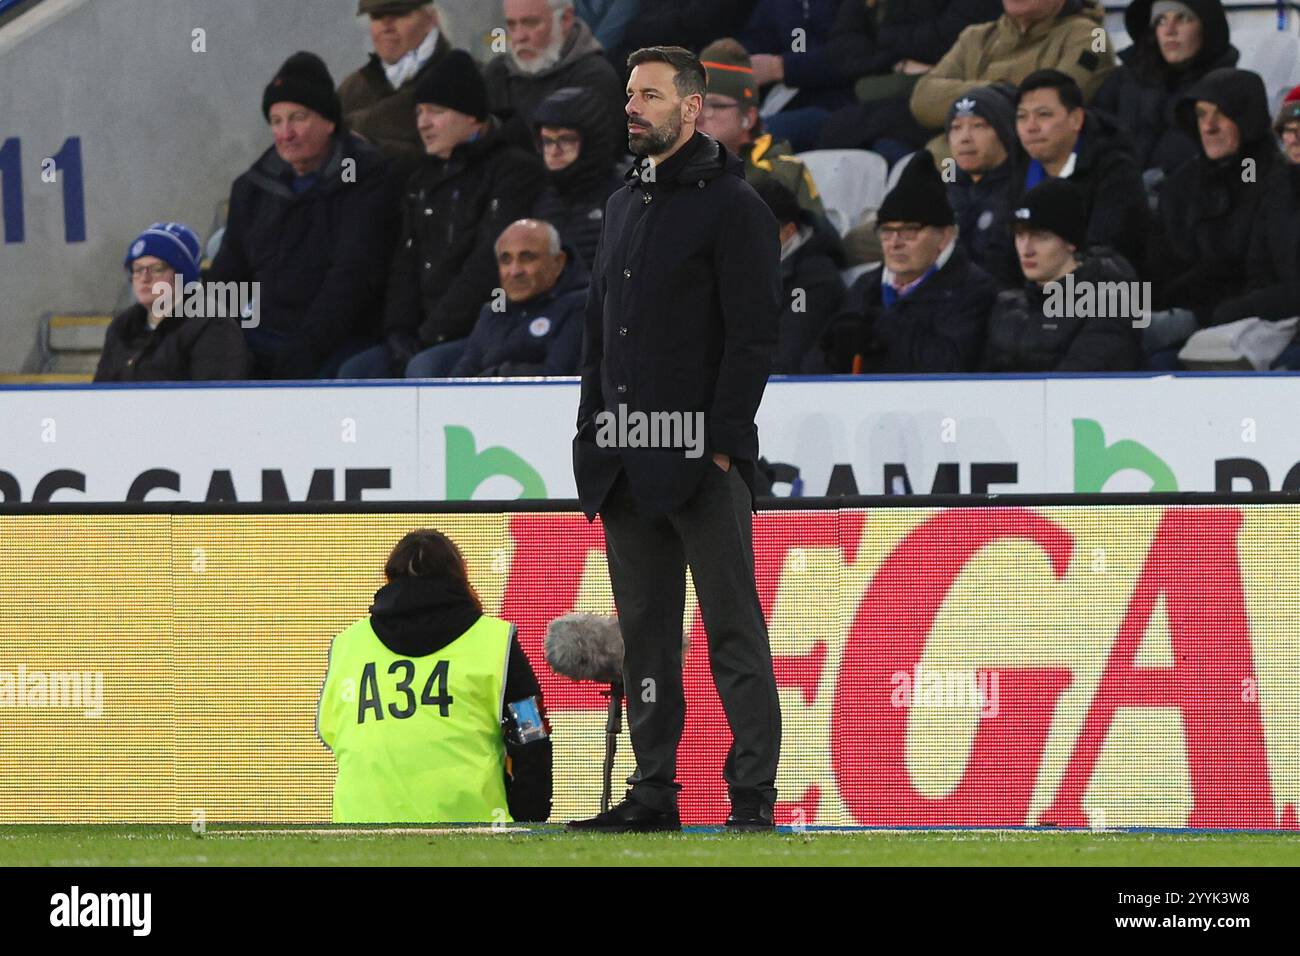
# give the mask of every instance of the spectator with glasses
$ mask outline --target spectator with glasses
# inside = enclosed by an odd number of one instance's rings
[[[622,185],[622,178],[610,157],[616,133],[604,120],[603,106],[597,97],[585,89],[571,87],[558,90],[540,103],[534,115],[533,128],[538,149],[546,166],[546,186],[533,207],[533,218],[548,222],[558,230],[563,244],[573,250],[588,268],[593,263],[602,228],[606,203],[610,195]]]
[[[955,219],[943,182],[928,151],[920,151],[909,161],[893,190],[887,194],[878,213],[879,231],[885,265],[861,277],[848,292],[843,311],[832,321],[822,340],[831,371],[842,373],[893,373],[962,372],[975,370],[982,349],[986,322],[997,292],[997,284],[984,270],[973,264],[956,239]]]
[[[231,316],[185,316],[183,309],[176,309],[176,296],[166,290],[199,278],[200,241],[192,229],[180,223],[154,223],[130,245],[125,261],[136,303],[115,318],[108,328],[94,382],[215,380],[242,380],[248,376],[250,358],[238,322]]]

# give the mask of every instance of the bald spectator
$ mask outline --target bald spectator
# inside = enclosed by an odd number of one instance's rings
[[[563,376],[576,374],[582,346],[583,318],[590,276],[583,262],[562,250],[559,234],[551,224],[532,219],[514,222],[502,233],[495,246],[501,290],[505,292],[505,302],[494,300],[483,306],[463,355],[451,371],[450,377],[511,376]],[[422,361],[418,356],[407,369],[411,377],[422,377]]]
[[[953,48],[931,69],[924,73],[911,94],[910,107],[917,121],[929,131],[941,131],[952,104],[975,87],[997,82],[1018,84],[1036,69],[1055,68],[1077,80],[1088,102],[1114,68],[1115,60],[1111,43],[1103,28],[1104,8],[1095,0],[1003,0],[1003,15],[993,22],[973,25],[962,32]],[[947,153],[942,135],[928,145],[938,157]]]
[[[487,300],[498,282],[494,243],[507,224],[528,214],[543,185],[544,167],[535,153],[518,148],[503,134],[500,122],[489,115],[485,82],[469,53],[455,49],[441,59],[416,88],[417,122],[427,154],[408,182],[403,203],[403,227],[389,281],[384,318],[385,344],[357,355],[339,370],[343,378],[401,378],[414,355],[441,344],[439,374],[444,374],[458,360],[483,302]]]
[[[796,156],[790,143],[779,139],[766,130],[758,109],[759,87],[748,52],[740,42],[729,37],[713,42],[701,52],[701,60],[707,72],[707,92],[697,128],[719,141],[743,160],[745,180],[755,187],[772,179],[796,196],[801,207],[818,219],[826,219],[826,213],[815,183],[806,167]]]
[[[571,0],[504,0],[503,7],[509,50],[490,61],[485,70],[491,112],[511,119],[511,134],[519,143],[529,140],[535,110],[546,97],[564,87],[588,88],[601,102],[609,127],[622,133],[611,147],[611,158],[620,158],[626,153],[626,117],[623,110],[626,99],[621,78],[603,55],[604,51],[586,23],[577,18]]]
[[[351,129],[375,145],[409,172],[425,153],[415,122],[415,89],[420,80],[451,47],[439,28],[438,14],[434,4],[425,0],[360,0],[358,16],[369,16],[370,34],[375,50],[367,64],[343,80],[338,89],[345,120]]]

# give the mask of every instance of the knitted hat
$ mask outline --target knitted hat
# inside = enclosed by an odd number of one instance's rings
[[[1046,179],[1028,191],[1017,208],[1013,209],[1013,224],[1025,225],[1053,233],[1080,250],[1085,246],[1088,223],[1088,212],[1084,194],[1077,185],[1063,179]]]
[[[705,67],[707,76],[707,92],[729,97],[745,105],[759,105],[759,88],[754,75],[749,54],[740,42],[732,38],[724,38],[713,42],[703,49],[700,54],[701,63]]]
[[[441,106],[481,120],[486,120],[489,114],[487,87],[479,68],[469,53],[460,49],[453,49],[434,63],[416,87],[416,102]]]
[[[955,118],[974,115],[987,121],[1007,151],[1011,152],[1017,143],[1015,120],[1015,104],[1016,88],[1008,84],[999,83],[975,88],[958,98],[949,110],[944,131],[950,131]]]
[[[943,226],[953,225],[955,221],[954,213],[948,201],[946,188],[936,167],[931,153],[922,149],[908,160],[894,188],[886,195],[878,212],[877,219],[878,223],[897,222],[916,222],[924,225]]]
[[[200,272],[200,240],[193,230],[184,224],[172,222],[160,222],[150,226],[132,242],[125,257],[124,266],[129,271],[135,260],[147,256],[153,256],[168,264],[180,275],[197,280]]]
[[[403,14],[411,12],[431,2],[431,0],[360,0],[357,15],[380,14]]]
[[[291,102],[307,107],[336,124],[340,123],[342,118],[342,107],[331,76],[325,64],[318,55],[308,52],[298,52],[285,61],[275,77],[266,88],[263,99],[263,112],[268,121],[270,108],[278,102]]]
[[[1300,86],[1296,86],[1288,92],[1279,111],[1273,129],[1280,138],[1283,125],[1294,120],[1300,120]]]

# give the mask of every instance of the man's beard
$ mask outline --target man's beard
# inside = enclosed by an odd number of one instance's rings
[[[555,15],[552,27],[552,38],[545,50],[539,52],[533,60],[527,62],[520,60],[514,51],[510,52],[511,59],[518,70],[527,75],[536,75],[549,69],[559,63],[566,37],[561,29],[562,10]]]
[[[682,130],[683,122],[680,114],[675,113],[668,118],[665,125],[657,127],[652,126],[646,131],[634,133],[629,131],[629,149],[635,155],[643,157],[658,155],[667,151],[676,141]]]

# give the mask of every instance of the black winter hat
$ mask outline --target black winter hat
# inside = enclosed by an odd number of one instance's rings
[[[443,106],[482,121],[487,119],[489,114],[487,85],[478,67],[469,52],[454,48],[437,61],[416,87],[416,102]]]
[[[275,104],[281,102],[293,102],[309,108],[336,124],[342,123],[342,107],[331,76],[323,60],[315,54],[301,51],[288,58],[265,90],[262,104],[264,116],[269,122],[269,110]]]
[[[1051,232],[1079,249],[1085,248],[1088,223],[1088,214],[1085,196],[1080,188],[1067,180],[1050,178],[1041,182],[1026,193],[1019,204],[1013,211],[1012,222],[1016,225],[1026,225]]]
[[[956,100],[947,115],[945,131],[950,130],[953,122],[959,116],[977,115],[987,121],[1009,154],[1013,152],[1018,142],[1015,120],[1016,107],[1015,102],[1016,88],[1008,84],[999,83],[972,89]]]
[[[955,221],[954,213],[948,201],[946,188],[935,165],[931,154],[926,150],[921,150],[909,159],[895,186],[885,197],[877,215],[877,222],[916,222],[924,225],[943,226],[953,225]]]

